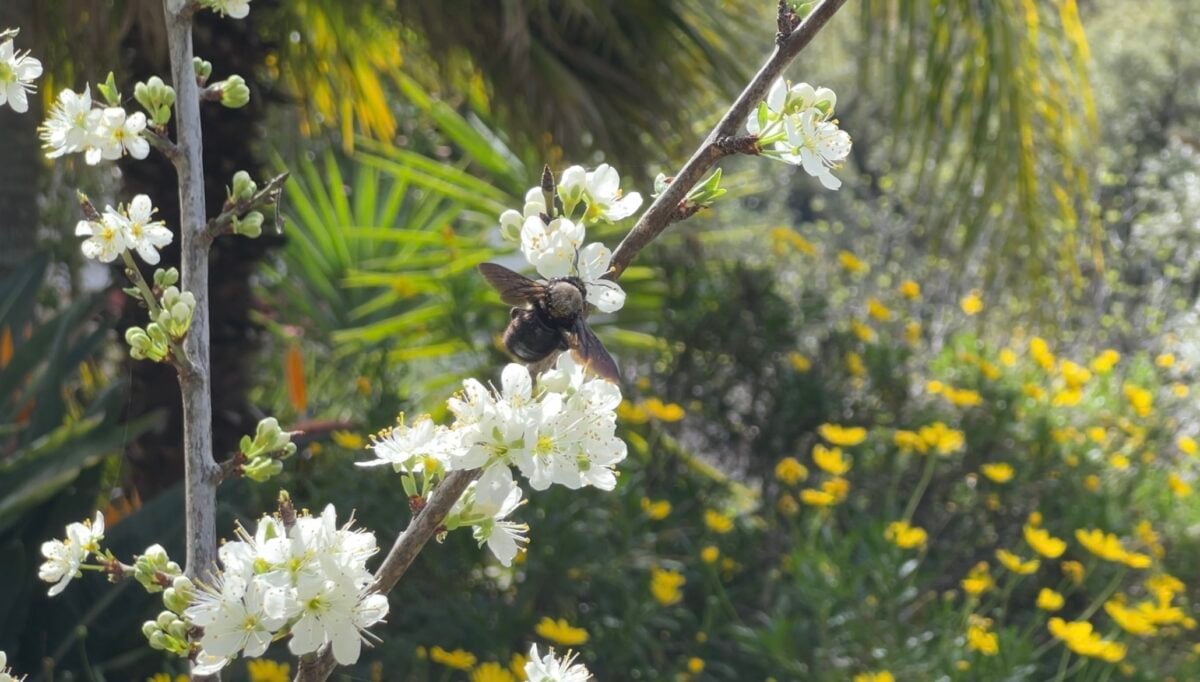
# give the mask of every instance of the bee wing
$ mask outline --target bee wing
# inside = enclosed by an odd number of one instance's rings
[[[509,305],[522,306],[532,303],[545,294],[545,285],[528,278],[502,266],[492,263],[483,263],[478,265],[478,269],[488,282],[499,294],[502,300]]]
[[[619,383],[619,372],[616,362],[590,328],[581,315],[576,321],[568,338],[568,344],[577,360],[589,368],[599,376],[613,383]]]

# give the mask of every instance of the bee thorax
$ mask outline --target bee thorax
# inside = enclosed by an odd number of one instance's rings
[[[553,319],[560,320],[567,320],[575,317],[582,311],[585,299],[580,287],[567,280],[557,280],[550,283],[547,287],[547,293],[545,301],[546,310]]]

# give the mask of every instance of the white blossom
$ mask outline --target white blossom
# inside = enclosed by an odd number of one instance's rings
[[[39,569],[39,579],[53,584],[48,591],[49,596],[55,596],[61,593],[72,579],[81,576],[81,567],[91,554],[100,551],[99,543],[104,539],[104,521],[102,513],[98,512],[93,520],[69,524],[66,528],[66,538],[62,540],[55,540],[44,542],[40,550],[46,559]]]
[[[279,592],[282,588],[272,588],[257,581],[227,580],[219,582],[216,587],[198,590],[195,602],[184,612],[190,622],[204,628],[202,643],[204,651],[212,656],[227,659],[235,658],[240,652],[247,657],[257,657],[262,655],[270,645],[273,636],[286,622],[285,618],[267,614],[263,590]]]
[[[577,265],[577,275],[585,284],[587,302],[602,312],[613,313],[622,308],[626,298],[625,291],[614,281],[603,278],[610,270],[612,254],[607,247],[600,243],[592,243],[580,250]]]
[[[67,154],[81,152],[92,146],[95,130],[99,124],[103,111],[93,108],[89,85],[81,94],[69,89],[61,91],[46,120],[40,128],[39,132],[49,159],[57,158]]]
[[[585,221],[590,222],[600,221],[615,222],[633,215],[642,205],[642,196],[635,191],[625,195],[619,187],[620,179],[618,172],[608,164],[602,164],[594,170],[586,174],[585,195],[588,206]]]
[[[108,263],[116,259],[127,247],[125,239],[124,219],[110,207],[101,217],[99,221],[81,220],[76,225],[75,236],[88,237],[81,245],[81,249],[85,257]]]
[[[43,69],[40,61],[30,56],[28,52],[20,53],[15,50],[13,39],[0,41],[0,107],[7,103],[16,113],[25,113],[28,109],[28,94],[35,91],[34,80],[41,76]]]
[[[585,234],[584,226],[565,218],[556,218],[547,225],[539,216],[533,216],[526,219],[521,230],[521,245],[522,251],[529,263],[535,267],[541,276],[548,278],[564,277],[570,275],[573,271],[578,251],[582,244]]]
[[[201,4],[208,7],[222,16],[227,16],[236,19],[242,19],[249,15],[251,0],[203,0]]]
[[[747,132],[760,137],[760,144],[765,145],[764,154],[794,165],[800,165],[828,189],[837,190],[842,182],[832,174],[832,170],[839,168],[848,156],[852,145],[850,136],[839,128],[833,116],[836,105],[836,95],[829,88],[814,88],[805,82],[790,86],[782,79],[778,79],[772,86],[765,101],[765,106],[751,113],[747,121]]]
[[[7,655],[4,651],[0,651],[0,682],[19,682],[25,678],[22,677],[17,677],[7,665]]]
[[[160,259],[158,250],[172,242],[173,235],[163,222],[153,220],[153,215],[156,211],[147,195],[136,195],[128,207],[122,221],[126,247],[136,251],[147,264],[156,265]]]
[[[93,143],[86,151],[85,159],[89,165],[96,165],[102,160],[117,160],[127,153],[134,159],[146,159],[150,150],[149,142],[141,135],[147,125],[146,115],[139,111],[129,115],[122,107],[108,107],[103,110],[94,132]]]
[[[528,682],[586,682],[591,678],[591,674],[583,664],[574,663],[577,654],[569,652],[561,658],[556,657],[552,647],[545,656],[541,656],[535,643],[530,650],[527,662],[524,669],[525,677]]]
[[[520,241],[522,228],[525,221],[532,217],[537,217],[546,211],[544,195],[540,187],[529,188],[526,194],[522,211],[511,209],[504,211],[499,217],[501,232],[504,237],[512,241]]]
[[[479,481],[471,483],[458,501],[448,517],[454,525],[467,525],[473,527],[474,536],[481,546],[485,544],[502,565],[510,567],[520,548],[528,542],[527,535],[528,525],[506,520],[513,512],[523,504],[523,490],[512,480],[510,468],[504,467],[491,467]]]
[[[418,473],[424,471],[428,457],[445,467],[449,464],[448,458],[455,450],[462,436],[443,426],[436,425],[428,416],[422,416],[409,425],[403,424],[387,429],[374,438],[370,448],[377,458],[356,464],[365,467],[391,465],[396,472]]]

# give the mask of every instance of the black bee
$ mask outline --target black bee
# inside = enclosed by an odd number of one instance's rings
[[[584,314],[587,302],[585,284],[577,277],[561,277],[542,282],[532,280],[495,263],[483,263],[477,267],[505,303],[515,306],[511,312],[511,321],[503,335],[504,344],[511,354],[528,364],[541,361],[556,351],[572,350],[577,360],[605,379],[614,382],[619,382],[618,368],[615,361],[588,326]]]

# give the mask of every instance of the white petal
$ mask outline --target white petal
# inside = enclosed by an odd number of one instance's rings
[[[588,282],[586,286],[587,290],[587,301],[600,311],[606,313],[612,313],[618,311],[624,306],[626,295],[622,288],[615,282],[604,280],[599,280],[595,282]]]
[[[768,93],[766,100],[768,107],[772,110],[778,112],[782,110],[784,106],[788,92],[788,88],[786,82],[781,78],[777,78],[772,85]],[[751,114],[751,120],[755,120],[755,115]],[[755,133],[758,131],[749,131]]]

